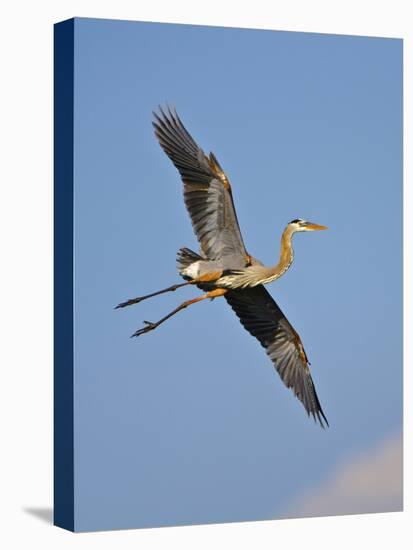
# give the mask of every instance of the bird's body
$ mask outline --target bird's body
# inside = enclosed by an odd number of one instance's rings
[[[295,219],[287,225],[281,237],[279,262],[271,267],[267,267],[248,253],[245,247],[238,223],[229,181],[213,153],[208,156],[202,151],[185,128],[175,111],[160,109],[160,114],[154,114],[155,133],[161,146],[180,173],[184,186],[184,199],[200,248],[199,254],[187,248],[182,248],[178,251],[177,260],[178,271],[186,282],[182,284],[176,284],[163,290],[119,304],[117,307],[123,307],[137,303],[144,299],[177,289],[186,285],[194,285],[207,293],[199,297],[185,302],[156,323],[145,322],[147,326],[135,332],[132,336],[138,336],[154,329],[178,312],[192,304],[210,298],[225,297],[247,331],[258,339],[273,362],[284,383],[293,390],[295,394],[302,402],[307,412],[323,426],[323,419],[328,424],[317,396],[309,369],[309,363],[299,336],[263,285],[273,282],[285,273],[293,261],[292,238],[295,232],[327,229],[322,226],[300,219]]]
[[[201,257],[179,271],[180,274],[183,278],[192,280],[200,277],[215,276],[212,280],[216,288],[239,289],[254,287],[260,284],[267,284],[273,282],[284,274],[292,264],[294,256],[291,239],[294,232],[294,225],[288,225],[282,236],[280,258],[279,263],[269,268],[251,255],[246,260],[237,255],[225,256],[218,260],[211,260]]]

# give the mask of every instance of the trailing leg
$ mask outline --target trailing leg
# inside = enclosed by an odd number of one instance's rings
[[[207,273],[199,277],[190,280],[184,283],[178,284],[173,285],[164,289],[144,296],[135,298],[119,304],[114,308],[116,309],[123,308],[140,302],[146,299],[168,292],[174,291],[180,288],[188,285],[192,285],[204,282],[209,282],[217,280],[222,274],[222,271],[213,272]]]
[[[186,301],[181,304],[167,315],[158,321],[154,323],[147,321],[143,321],[146,325],[145,327],[136,331],[131,337],[135,337],[139,336],[156,328],[170,318],[180,311],[195,303],[199,302],[208,298],[212,299],[224,295],[227,291],[227,289],[215,289],[203,295],[191,300]]]
[[[135,298],[119,304],[114,308],[116,309],[123,308],[131,305],[136,304],[146,299],[162,294],[167,292],[171,292],[177,290],[177,289],[188,285],[193,283],[191,281],[179,284],[176,284],[162,290],[143,296]]]

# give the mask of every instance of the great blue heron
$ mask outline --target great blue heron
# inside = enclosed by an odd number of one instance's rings
[[[289,387],[303,404],[307,412],[324,427],[323,420],[328,424],[317,396],[310,372],[308,359],[299,336],[263,285],[276,280],[288,270],[293,260],[292,236],[295,232],[321,230],[327,227],[300,219],[295,219],[288,223],[282,234],[279,263],[272,267],[267,267],[247,252],[240,230],[234,205],[230,183],[214,154],[206,155],[189,134],[175,111],[169,108],[154,114],[153,124],[158,141],[181,175],[184,187],[184,200],[191,219],[195,234],[200,244],[200,254],[184,247],[178,251],[177,264],[180,275],[187,281],[153,293],[120,303],[116,308],[121,308],[138,303],[145,299],[189,285],[195,285],[206,293],[185,302],[155,323],[144,321],[145,325],[131,336],[136,337],[153,330],[177,313],[190,305],[208,298],[224,297],[235,312],[245,329],[258,339],[273,362],[284,384]]]

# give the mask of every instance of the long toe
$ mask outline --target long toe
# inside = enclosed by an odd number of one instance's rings
[[[125,302],[123,302],[119,304],[114,308],[116,309],[123,308],[140,302],[142,300],[139,298],[135,298],[137,299],[132,299]]]
[[[129,302],[124,302],[119,304],[114,308],[116,309],[123,308],[127,306],[128,304],[129,306]]]
[[[144,327],[138,330],[134,333],[131,336],[131,338],[139,336],[152,330],[156,328],[157,325],[155,323],[147,322],[149,321],[144,321],[144,322],[147,326]]]
[[[131,338],[140,336],[141,335],[147,332],[148,332],[148,328],[146,326],[145,328],[137,330],[136,332],[131,335]]]

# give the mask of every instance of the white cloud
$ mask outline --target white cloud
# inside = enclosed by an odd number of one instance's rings
[[[282,517],[301,517],[335,515],[401,511],[403,507],[403,453],[402,434],[389,438],[376,447],[341,465],[319,486],[301,495],[290,504]]]

